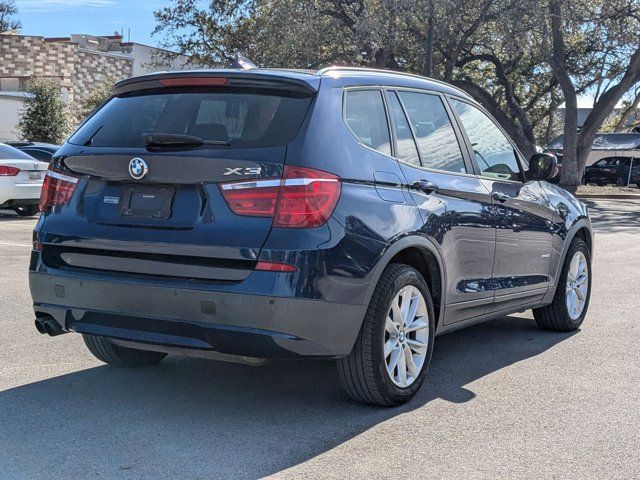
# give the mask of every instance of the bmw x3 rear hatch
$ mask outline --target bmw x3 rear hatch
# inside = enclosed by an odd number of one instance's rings
[[[43,260],[53,267],[101,270],[128,273],[236,281],[246,278],[256,265],[259,252],[272,226],[277,196],[265,189],[254,195],[246,195],[251,184],[257,182],[279,182],[283,175],[287,146],[297,135],[313,100],[313,89],[298,84],[245,76],[239,79],[217,76],[194,77],[170,75],[166,78],[153,76],[138,82],[126,82],[118,87],[116,95],[78,129],[53,162],[45,184],[40,208],[49,214],[40,241],[44,246]],[[224,188],[240,184],[238,188]]]

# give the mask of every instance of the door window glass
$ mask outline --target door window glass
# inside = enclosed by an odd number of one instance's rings
[[[397,150],[396,154],[397,158],[410,164],[419,166],[420,162],[417,149],[410,126],[395,92],[390,92],[388,97],[390,113],[395,127]]]
[[[410,119],[415,136],[423,167],[460,173],[466,172],[461,150],[447,112],[439,96],[423,93],[400,91],[399,95]]]
[[[481,171],[482,176],[498,179],[521,181],[520,167],[517,160],[516,153],[511,143],[491,119],[479,109],[469,104],[456,100],[452,100],[452,106],[459,117],[466,131],[475,154],[475,159]]]
[[[381,92],[378,90],[351,90],[346,92],[345,109],[345,121],[357,138],[365,145],[388,155],[391,155],[390,140],[388,124]]]

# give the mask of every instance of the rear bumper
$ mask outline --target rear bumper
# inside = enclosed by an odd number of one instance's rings
[[[310,299],[218,292],[208,290],[167,287],[138,283],[134,281],[90,280],[30,271],[29,279],[36,315],[52,315],[64,330],[104,336],[120,340],[181,349],[190,354],[213,351],[225,354],[264,358],[275,358],[305,356],[322,357],[338,357],[350,353],[357,336],[366,310],[366,306],[330,302]]]
[[[12,183],[8,184],[4,183],[0,185],[0,206],[4,206],[34,204],[38,204],[42,187],[42,184],[16,184]]]

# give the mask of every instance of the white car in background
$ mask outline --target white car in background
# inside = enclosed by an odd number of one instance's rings
[[[19,216],[32,216],[38,212],[38,205],[43,182],[49,163],[40,161],[17,149],[8,145],[0,144],[0,208],[13,209]]]

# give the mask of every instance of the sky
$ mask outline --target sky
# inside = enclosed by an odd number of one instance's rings
[[[51,37],[63,37],[73,34],[111,35],[124,29],[124,37],[127,41],[128,30],[131,30],[131,41],[156,46],[161,37],[152,37],[151,33],[155,26],[153,12],[169,2],[161,0],[19,0],[15,1],[19,11],[18,17],[22,23],[21,34]]]
[[[21,34],[51,37],[65,37],[72,34],[109,35],[123,31],[125,40],[129,40],[128,33],[130,28],[130,41],[157,46],[162,38],[150,36],[155,26],[153,12],[168,4],[166,0],[15,0],[19,11],[18,16],[22,23]],[[592,107],[593,100],[592,95],[587,94],[579,98],[579,107]]]

